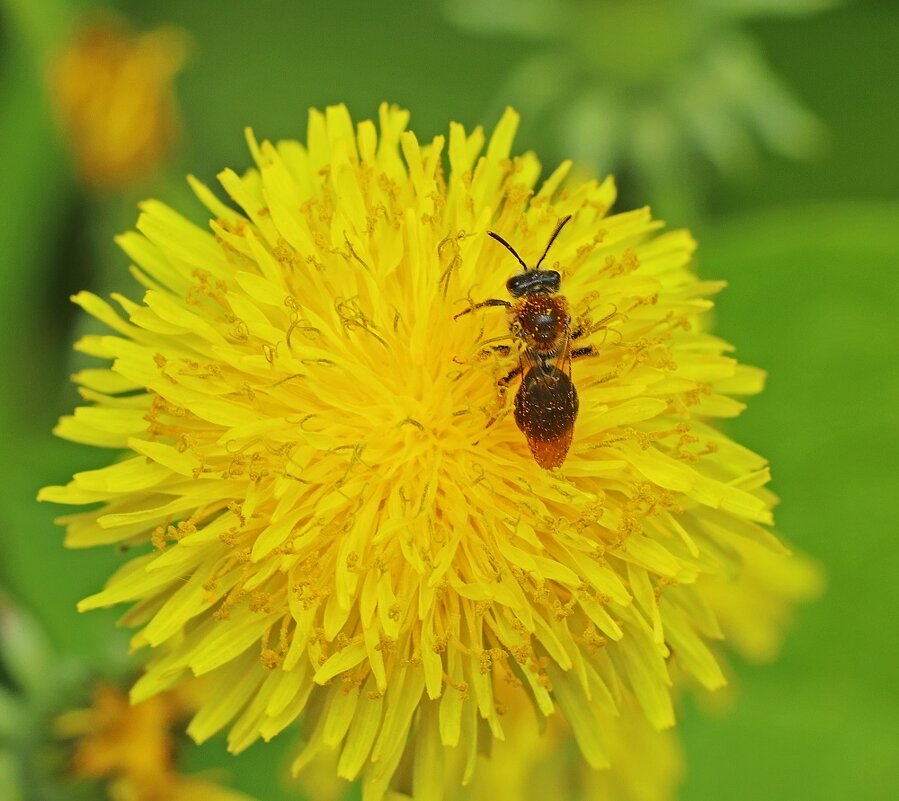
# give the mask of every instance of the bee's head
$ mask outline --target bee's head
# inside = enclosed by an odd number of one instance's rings
[[[561,278],[560,273],[554,270],[530,270],[511,277],[506,283],[506,288],[512,297],[519,298],[527,295],[540,294],[553,294],[559,292],[561,284]]]

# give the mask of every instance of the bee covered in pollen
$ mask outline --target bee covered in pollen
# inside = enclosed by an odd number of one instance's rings
[[[560,292],[562,275],[556,270],[541,269],[541,265],[562,228],[572,218],[568,215],[559,221],[548,242],[543,254],[533,268],[529,267],[510,244],[497,233],[489,230],[488,235],[509,250],[525,271],[509,278],[506,287],[513,300],[489,299],[475,304],[456,315],[456,319],[481,307],[502,306],[509,310],[511,335],[519,344],[519,365],[498,382],[502,390],[517,376],[522,376],[514,401],[514,420],[524,434],[536,462],[542,467],[548,469],[562,466],[570,447],[579,403],[577,391],[571,377],[571,359],[594,354],[592,345],[572,350],[570,342],[583,332],[571,330],[571,316],[567,300]]]

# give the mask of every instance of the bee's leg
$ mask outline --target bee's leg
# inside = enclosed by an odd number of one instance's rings
[[[505,405],[505,401],[506,395],[510,382],[522,373],[522,368],[520,364],[497,381],[497,386],[499,390],[498,395],[496,409],[487,422],[484,428],[488,428],[496,422],[499,416],[499,412]]]
[[[522,372],[522,368],[520,364],[513,369],[499,380],[497,384],[501,389],[505,390],[510,382]]]
[[[506,300],[500,299],[489,299],[470,306],[470,307],[455,315],[454,316],[454,320],[464,315],[472,312],[479,308],[486,307],[502,306],[508,308],[512,307],[512,303]]]
[[[575,328],[570,332],[570,338],[574,340],[591,333],[609,330],[608,325],[617,318],[624,319],[624,315],[617,311],[617,306],[613,305],[614,311],[594,323],[582,319]],[[613,330],[620,337],[620,332]]]
[[[512,351],[512,347],[508,345],[491,345],[484,348],[479,352],[479,358],[485,358],[492,353],[497,353],[504,357],[509,355]]]
[[[505,357],[511,353],[512,347],[508,345],[490,345],[482,348],[477,354],[476,358],[483,361],[494,353],[498,353],[500,356]],[[464,365],[470,364],[470,362],[460,359],[457,357],[453,357],[453,361],[457,364]]]
[[[570,358],[573,360],[584,357],[598,355],[598,352],[593,345],[589,345],[583,347],[572,349],[570,353]]]

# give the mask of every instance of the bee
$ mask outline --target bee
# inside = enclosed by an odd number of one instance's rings
[[[497,233],[489,230],[488,235],[512,253],[525,271],[508,278],[506,287],[513,300],[489,299],[475,304],[456,315],[456,319],[481,307],[502,306],[509,310],[511,335],[519,344],[519,365],[498,382],[502,390],[519,374],[521,379],[514,401],[513,413],[516,424],[525,436],[534,459],[541,467],[548,469],[562,466],[570,447],[579,404],[578,394],[571,377],[571,358],[593,354],[592,346],[572,350],[571,341],[582,332],[572,332],[568,300],[561,293],[561,274],[555,270],[541,269],[541,265],[563,227],[572,217],[568,215],[559,221],[549,240],[541,257],[533,267],[529,267],[510,244]]]

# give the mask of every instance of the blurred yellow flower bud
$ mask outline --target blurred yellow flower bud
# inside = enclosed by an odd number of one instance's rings
[[[152,174],[166,158],[178,136],[178,110],[173,91],[173,79],[183,65],[187,49],[187,38],[183,32],[172,27],[159,28],[143,34],[134,34],[121,21],[106,18],[85,23],[53,62],[50,74],[50,87],[57,113],[82,182],[94,188],[120,189],[136,183]]]

